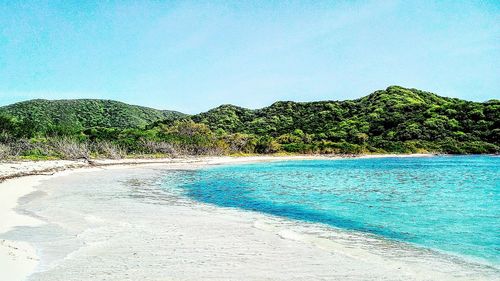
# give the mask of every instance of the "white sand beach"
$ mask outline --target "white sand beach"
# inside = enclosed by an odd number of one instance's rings
[[[178,159],[124,160],[111,160],[97,161],[98,167],[90,167],[85,162],[59,161],[0,163],[0,177],[40,172],[46,174],[8,179],[0,184],[0,280],[500,280],[497,269],[402,243],[398,243],[359,233],[344,231],[316,224],[303,223],[263,214],[213,206],[191,201],[190,199],[167,193],[159,187],[162,175],[177,170],[190,170],[210,165],[292,159],[309,159],[326,158],[319,156],[293,157],[221,157]]]
[[[40,225],[44,222],[29,215],[19,213],[16,208],[19,199],[35,191],[35,187],[43,181],[59,176],[64,176],[79,171],[78,168],[84,168],[88,172],[104,169],[130,168],[137,164],[162,165],[167,163],[171,167],[183,167],[188,164],[190,168],[210,163],[214,164],[225,162],[243,162],[266,161],[276,159],[276,157],[251,157],[229,158],[215,157],[217,158],[193,159],[131,159],[109,160],[99,160],[94,164],[105,166],[101,168],[95,168],[83,161],[54,160],[48,161],[13,161],[0,163],[0,179],[5,179],[0,184],[0,223],[0,233],[5,233],[16,227],[27,227]],[[0,239],[0,280],[24,280],[35,268],[39,261],[35,249],[27,242]],[[297,159],[317,158],[305,156]]]

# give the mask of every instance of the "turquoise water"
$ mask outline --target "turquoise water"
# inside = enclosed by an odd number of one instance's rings
[[[450,157],[357,159],[332,161],[325,160],[301,161],[291,161],[212,167],[193,172],[183,172],[175,181],[178,187],[186,195],[196,200],[221,206],[241,208],[294,219],[321,223],[350,230],[366,232],[427,247],[477,258],[496,264],[500,262],[500,157],[488,156],[457,156]]]

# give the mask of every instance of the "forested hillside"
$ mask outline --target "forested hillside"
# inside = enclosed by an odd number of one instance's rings
[[[214,131],[221,129],[228,133],[235,133],[268,134],[276,137],[299,129],[308,134],[322,134],[322,138],[333,140],[348,140],[356,143],[363,133],[370,137],[381,136],[386,139],[406,141],[411,139],[430,140],[459,136],[463,140],[477,140],[481,139],[494,141],[495,131],[498,136],[500,114],[500,101],[496,100],[480,103],[441,97],[434,94],[413,89],[408,89],[394,86],[382,91],[379,91],[357,100],[347,101],[328,101],[299,103],[295,102],[277,102],[270,106],[257,110],[251,110],[229,105],[224,105],[206,112],[190,117],[193,121],[206,124]]]
[[[428,92],[396,86],[392,86],[356,100],[308,102],[277,102],[268,107],[252,110],[230,105],[223,105],[204,113],[189,116],[178,113],[134,106],[112,101],[92,100],[51,101],[35,100],[0,108],[0,158],[17,157],[59,158],[98,157],[122,157],[128,154],[149,154],[162,155],[195,154],[274,153],[279,152],[300,153],[347,154],[370,153],[448,153],[459,154],[482,153],[500,153],[500,100],[491,100],[483,103],[443,97]]]
[[[467,143],[463,148],[467,152],[482,141],[489,152],[499,143],[500,131],[500,100],[493,100],[483,103],[466,101],[454,98],[441,97],[435,94],[414,89],[407,89],[396,86],[391,86],[385,90],[377,91],[358,100],[307,102],[303,103],[291,102],[277,102],[270,106],[255,111],[230,105],[224,105],[189,118],[195,122],[206,124],[212,131],[222,133],[239,133],[259,135],[268,135],[274,138],[288,150],[302,150],[309,144],[320,142],[343,142],[389,151],[398,151],[406,147],[412,150],[421,149],[443,151],[460,151],[460,142]]]
[[[90,127],[127,128],[142,128],[156,121],[175,116],[183,116],[183,114],[173,111],[165,111],[139,106],[131,105],[117,101],[107,100],[87,99],[65,100],[44,100],[38,99],[13,104],[8,106],[0,107],[0,114],[12,117],[18,124],[19,128],[25,136],[37,134],[55,134],[60,133],[69,134],[79,132],[84,129]]]

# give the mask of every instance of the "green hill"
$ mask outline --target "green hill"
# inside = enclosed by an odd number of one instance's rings
[[[481,103],[443,97],[428,92],[396,86],[392,86],[384,90],[377,91],[365,97],[356,100],[336,101],[302,102],[280,101],[262,109],[252,110],[230,105],[224,105],[203,113],[189,117],[195,122],[206,124],[213,131],[262,135],[268,135],[275,138],[283,144],[297,142],[297,136],[302,142],[327,141],[369,145],[391,151],[395,142],[417,141],[422,142],[441,142],[446,141],[469,142],[479,141],[498,145],[500,136],[500,100],[494,100]]]
[[[16,103],[8,106],[0,107],[0,113],[14,118],[19,122],[27,124],[25,129],[36,132],[48,132],[52,130],[63,130],[68,129],[72,131],[77,131],[85,128],[94,127],[119,128],[123,129],[128,128],[142,128],[156,121],[179,116],[184,116],[184,114],[173,111],[165,111],[109,100],[87,99],[65,100],[49,100],[37,99]]]
[[[476,153],[500,153],[500,100],[475,102],[439,96],[429,92],[395,86],[391,86],[356,100],[305,102],[279,101],[267,107],[253,110],[231,105],[223,105],[203,113],[190,116],[176,112],[164,111],[106,100],[62,100],[58,101],[36,100],[19,103],[0,108],[0,155],[3,146],[4,155],[18,155],[50,157],[63,157],[75,147],[83,147],[82,151],[109,157],[116,152],[146,154],[197,154],[266,153],[282,152],[303,153],[409,153],[428,152],[461,154]],[[66,146],[60,143],[78,142],[78,145]]]

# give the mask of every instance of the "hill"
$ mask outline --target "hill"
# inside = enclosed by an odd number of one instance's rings
[[[391,86],[355,100],[304,102],[280,101],[264,108],[252,110],[232,105],[223,105],[203,113],[189,116],[177,112],[163,111],[106,100],[66,100],[56,101],[36,100],[19,103],[0,108],[0,159],[19,156],[68,158],[93,155],[107,157],[129,154],[196,154],[269,153],[281,152],[304,153],[337,153],[344,154],[373,153],[419,153],[426,152],[463,154],[500,153],[500,100],[477,102],[439,96],[429,92],[397,86]]]
[[[25,130],[36,132],[49,132],[52,130],[66,130],[77,131],[91,127],[122,128],[142,128],[156,121],[185,115],[179,112],[164,110],[165,111],[135,105],[131,105],[121,102],[109,100],[89,99],[61,100],[49,100],[37,99],[16,103],[8,106],[0,107],[0,113],[12,117],[18,121],[26,123]]]
[[[280,101],[262,109],[252,110],[230,105],[224,105],[203,113],[191,116],[190,119],[195,122],[205,124],[214,132],[266,135],[276,138],[283,144],[292,143],[305,138],[317,141],[345,142],[355,144],[364,144],[390,151],[395,150],[394,143],[411,141],[420,142],[442,142],[446,141],[469,142],[479,141],[498,145],[500,136],[500,101],[494,100],[481,103],[439,96],[433,93],[391,85],[387,89],[378,91],[357,100],[335,101],[303,102]]]

